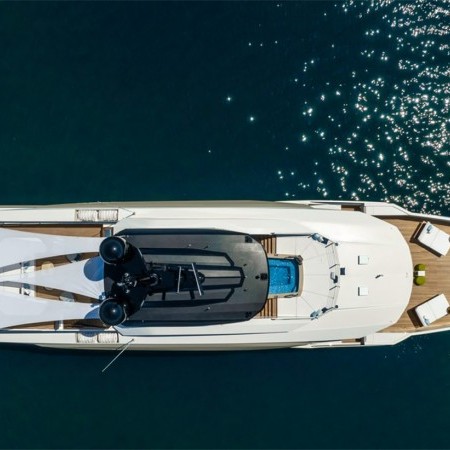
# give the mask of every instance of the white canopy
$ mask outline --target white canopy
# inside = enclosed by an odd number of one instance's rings
[[[101,243],[104,238],[84,237],[61,236],[27,232],[12,230],[5,228],[0,228],[0,267],[4,267],[26,261],[61,255],[65,255],[78,253],[97,252]]]
[[[75,302],[67,302],[51,300],[47,300],[14,293],[2,292],[0,295],[0,328],[3,328],[33,323],[48,322],[54,321],[98,318],[98,305]]]
[[[10,282],[26,284],[51,288],[83,295],[93,298],[99,299],[104,291],[104,284],[103,280],[104,272],[104,264],[100,257],[95,257],[90,259],[42,270],[23,273],[5,273],[0,276],[0,282]]]

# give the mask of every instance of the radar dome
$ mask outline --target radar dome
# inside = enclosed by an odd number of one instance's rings
[[[128,243],[123,238],[116,236],[112,236],[104,239],[100,246],[99,252],[101,257],[105,263],[115,265],[124,262],[128,255],[130,251],[130,247]]]
[[[100,307],[99,312],[100,319],[107,325],[113,326],[118,325],[125,321],[127,317],[127,305],[121,302],[114,299],[108,299],[103,302]]]

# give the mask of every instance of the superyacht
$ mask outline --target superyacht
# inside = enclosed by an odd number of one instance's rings
[[[241,350],[286,348],[363,347],[396,344],[412,336],[450,330],[449,302],[450,296],[450,217],[411,213],[394,203],[307,200],[274,202],[255,201],[95,203],[36,206],[0,206],[0,343],[23,344],[66,349],[113,350],[121,349],[158,351]]]

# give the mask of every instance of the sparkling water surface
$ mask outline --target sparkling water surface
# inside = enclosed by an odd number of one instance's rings
[[[0,204],[21,204],[127,200],[238,199],[354,199],[389,200],[416,211],[449,215],[450,3],[431,1],[342,2],[118,3],[4,3],[0,5],[0,148],[3,159]],[[1,448],[448,448],[447,420],[450,407],[450,335],[441,334],[413,338],[394,347],[213,353],[124,353],[104,375],[101,370],[115,354],[41,350],[3,346],[0,350],[2,373],[0,412]]]

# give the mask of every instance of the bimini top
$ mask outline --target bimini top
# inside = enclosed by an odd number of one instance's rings
[[[121,231],[120,235],[105,239],[100,246],[100,254],[105,262],[104,287],[109,298],[101,304],[100,317],[106,324],[130,326],[160,322],[221,323],[249,320],[262,309],[267,298],[269,284],[267,256],[261,244],[248,235],[220,230],[145,230],[133,229]]]

